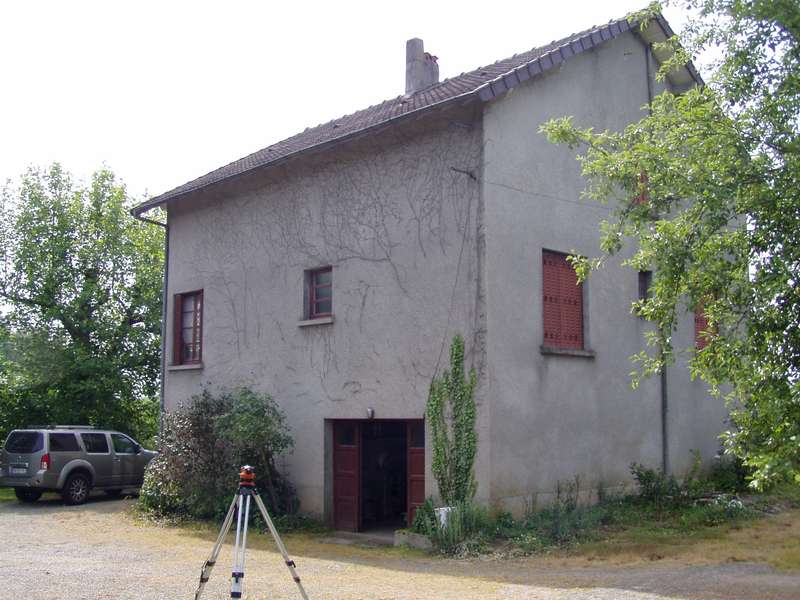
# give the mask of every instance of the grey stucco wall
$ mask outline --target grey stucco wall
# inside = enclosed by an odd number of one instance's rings
[[[547,75],[523,84],[487,106],[484,117],[484,158],[482,186],[486,210],[487,350],[491,390],[491,498],[495,504],[518,512],[534,496],[547,499],[558,483],[581,478],[584,489],[627,481],[632,460],[660,468],[662,459],[660,384],[658,378],[646,380],[636,392],[630,388],[631,356],[642,348],[645,323],[629,313],[638,292],[637,273],[613,263],[591,276],[585,286],[585,345],[597,354],[592,358],[542,355],[542,249],[599,255],[599,221],[610,214],[609,207],[580,199],[586,182],[581,178],[574,150],[551,145],[537,129],[550,118],[573,115],[578,125],[617,130],[645,115],[640,108],[647,102],[646,51],[641,41],[630,32],[590,52],[572,58]],[[669,372],[671,465],[677,470],[687,465],[690,448],[700,448],[706,458],[713,454],[725,411],[719,402],[708,399],[703,382],[690,382],[686,368],[675,366]],[[691,314],[686,316],[674,338],[678,347],[691,346],[693,334]],[[664,89],[653,82],[655,94]]]
[[[438,364],[446,364],[449,341],[456,332],[466,336],[470,363],[480,363],[483,357],[471,352],[481,300],[477,292],[476,220],[480,185],[465,172],[478,171],[481,145],[480,114],[466,109],[434,115],[399,129],[388,130],[329,152],[274,168],[242,189],[226,188],[173,205],[169,212],[171,240],[169,294],[204,289],[203,369],[167,369],[166,400],[168,410],[203,389],[247,385],[270,393],[285,409],[295,442],[295,450],[283,464],[297,489],[303,510],[322,514],[330,491],[330,465],[325,465],[325,419],[364,418],[368,407],[374,408],[376,418],[423,418],[429,382]],[[333,265],[334,323],[300,327],[303,316],[304,270]],[[485,460],[479,456],[478,476],[488,479]],[[429,458],[426,491],[434,492]],[[490,419],[483,408],[480,420],[484,428]],[[172,339],[167,344],[168,356],[172,356]]]
[[[448,342],[456,332],[466,337],[469,364],[479,369],[477,498],[519,512],[534,494],[546,500],[558,483],[581,477],[585,488],[627,482],[632,460],[659,468],[662,457],[660,381],[647,379],[636,392],[630,388],[631,356],[641,350],[646,323],[629,313],[638,291],[637,274],[614,263],[592,276],[585,286],[585,339],[595,358],[542,356],[542,249],[598,255],[598,226],[610,208],[579,199],[584,185],[574,151],[550,145],[537,129],[548,118],[574,114],[576,123],[618,129],[641,117],[647,94],[644,45],[632,34],[626,34],[594,50],[574,57],[543,77],[528,82],[484,106],[473,104],[427,116],[195,195],[170,206],[170,302],[174,293],[205,290],[203,369],[167,369],[165,394],[168,410],[205,388],[247,385],[271,393],[286,411],[297,447],[283,464],[298,491],[304,511],[330,515],[330,418],[364,418],[369,406],[378,418],[422,418],[430,379],[447,361]],[[670,465],[679,472],[689,464],[689,449],[699,449],[707,459],[714,453],[725,412],[720,403],[707,399],[703,382],[690,382],[683,364],[668,372]],[[333,265],[334,323],[301,327],[305,269]],[[678,347],[692,346],[692,315],[686,316],[674,338]],[[435,493],[427,445],[426,493]]]

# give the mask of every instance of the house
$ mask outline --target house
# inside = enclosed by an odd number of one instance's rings
[[[467,340],[467,360],[478,372],[477,500],[519,513],[534,495],[546,499],[560,483],[580,476],[585,489],[627,481],[632,460],[680,473],[688,465],[692,448],[711,458],[716,452],[726,410],[680,365],[632,390],[629,357],[641,349],[648,324],[630,313],[631,302],[646,291],[647,277],[613,265],[578,285],[565,253],[598,254],[598,223],[609,208],[580,199],[584,183],[573,151],[549,144],[537,128],[551,117],[574,115],[577,123],[617,129],[642,117],[642,106],[666,86],[677,93],[701,82],[691,65],[673,72],[664,84],[653,79],[659,62],[649,45],[673,34],[660,16],[642,30],[622,18],[440,82],[437,61],[417,38],[407,42],[406,93],[382,103],[307,130],[145,202],[133,211],[140,218],[155,207],[165,207],[168,217],[164,406],[167,411],[203,389],[248,385],[271,394],[285,410],[296,444],[284,463],[305,511],[322,515],[338,528],[354,530],[399,523],[427,496],[437,493],[423,421],[430,378],[446,365],[449,343],[457,332]],[[689,314],[674,334],[677,347],[691,347],[696,332]]]

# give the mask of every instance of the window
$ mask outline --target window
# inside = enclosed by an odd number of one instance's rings
[[[578,282],[576,273],[564,254],[544,250],[542,254],[543,266],[543,295],[544,347],[560,349],[584,349],[583,325],[583,284]]]
[[[650,289],[652,282],[652,271],[647,270],[645,271],[640,271],[638,274],[638,296],[639,300],[645,300],[649,299],[650,295]]]
[[[20,431],[11,433],[6,442],[5,447],[6,452],[24,454],[38,452],[43,449],[43,437],[41,433],[37,432]]]
[[[410,426],[410,439],[408,444],[410,448],[425,448],[425,438],[424,421],[413,421]]]
[[[80,450],[75,434],[69,433],[49,433],[49,444],[49,452],[79,452]]]
[[[121,434],[111,434],[113,447],[116,454],[136,454],[136,444],[129,438]]]
[[[84,433],[80,435],[87,453],[101,454],[105,454],[109,453],[109,448],[105,434],[97,433]]]
[[[708,338],[707,338],[709,327],[705,313],[703,303],[696,305],[694,312],[694,329],[695,347],[700,351],[708,345]]]
[[[326,267],[324,268],[308,271],[308,319],[312,319],[331,316],[333,314],[332,307],[332,267]]]
[[[350,422],[345,423],[340,423],[337,428],[338,434],[337,442],[339,446],[356,446],[356,427],[354,423]]]
[[[203,292],[202,290],[189,293],[175,295],[175,336],[173,352],[173,363],[178,364],[193,364],[200,363],[202,359],[202,320]]]

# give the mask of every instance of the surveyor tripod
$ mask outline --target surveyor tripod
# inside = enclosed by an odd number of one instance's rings
[[[199,585],[195,594],[195,600],[199,600],[219,555],[222,545],[236,517],[237,522],[232,567],[230,598],[242,598],[247,533],[251,504],[251,500],[254,500],[275,541],[293,580],[297,585],[302,599],[309,600],[295,570],[296,565],[290,558],[282,541],[255,486],[255,471],[253,467],[243,466],[240,471],[239,486],[223,522],[221,530],[210,555],[202,567]]]

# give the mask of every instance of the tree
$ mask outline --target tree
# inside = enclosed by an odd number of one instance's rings
[[[569,117],[551,121],[542,128],[551,141],[583,149],[579,159],[588,182],[587,196],[614,205],[613,218],[601,224],[603,256],[574,262],[583,278],[630,243],[636,251],[625,263],[636,270],[653,269],[652,296],[634,304],[634,311],[655,323],[648,339],[649,349],[636,356],[640,375],[653,374],[675,359],[676,353],[689,352],[691,373],[709,382],[714,393],[726,397],[731,411],[731,428],[723,436],[725,447],[753,469],[753,486],[788,476],[800,481],[800,167],[800,7],[795,0],[690,0],[676,3],[692,12],[681,46],[676,37],[659,45],[672,51],[673,57],[662,66],[659,77],[703,50],[716,56],[709,82],[678,96],[665,92],[652,101],[649,116],[617,133],[575,127]],[[707,324],[702,343],[688,349],[673,347],[672,336],[678,317],[693,310],[704,311]],[[633,18],[644,24],[660,10],[657,3]]]
[[[477,449],[477,434],[475,430],[476,412],[474,393],[476,382],[476,371],[471,369],[468,380],[464,372],[464,340],[459,334],[453,338],[450,351],[450,370],[445,370],[441,377],[432,379],[427,406],[427,415],[432,437],[432,469],[437,481],[441,498],[447,507],[471,499],[476,490],[473,467]]]
[[[33,423],[88,423],[121,429],[145,439],[155,433],[158,412],[157,393],[158,386],[163,240],[161,229],[137,222],[127,213],[131,203],[124,188],[108,169],[96,172],[87,186],[76,184],[57,163],[47,170],[30,169],[17,184],[3,189],[0,211],[0,298],[4,304],[0,356],[0,433]]]

